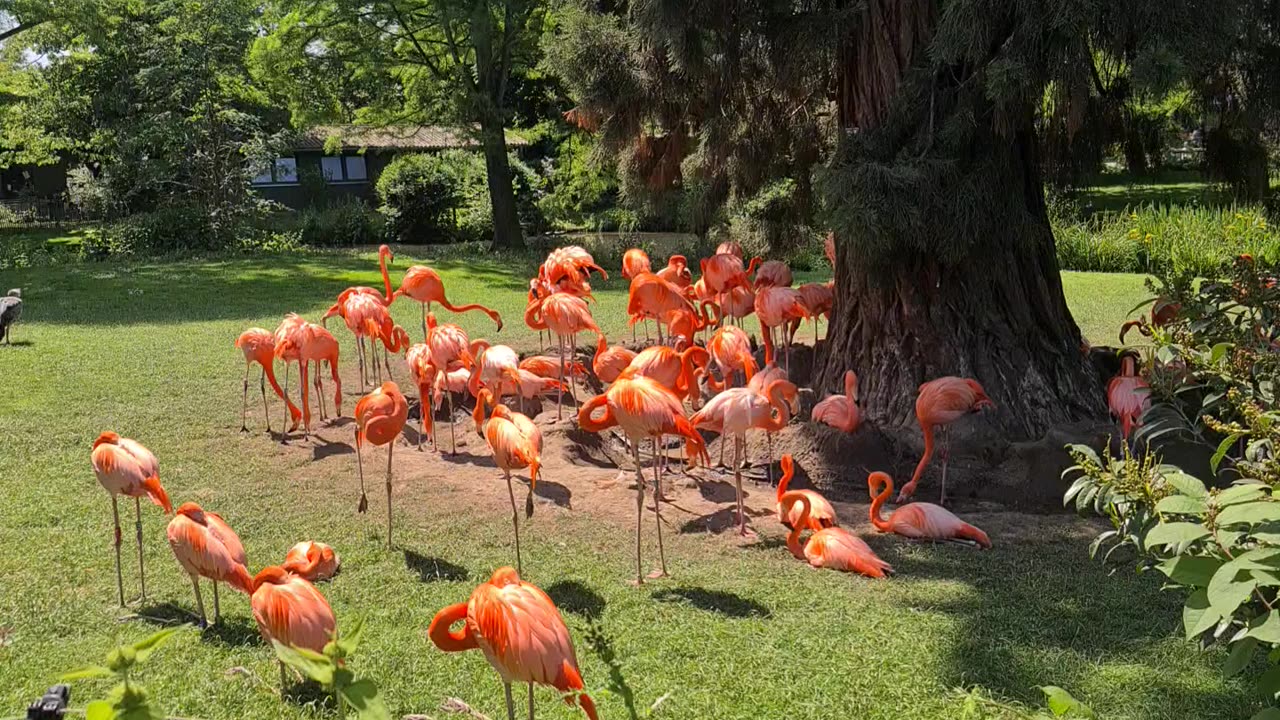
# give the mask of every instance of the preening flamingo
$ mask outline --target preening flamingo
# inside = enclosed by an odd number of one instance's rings
[[[544,378],[558,378],[565,374],[573,373],[586,375],[586,367],[582,362],[574,360],[562,361],[554,357],[541,355],[528,357],[519,362],[518,368]],[[573,367],[568,367],[572,363]]]
[[[311,582],[316,582],[330,579],[337,573],[341,564],[340,558],[332,547],[324,543],[312,541],[303,541],[296,544],[287,552],[285,560],[280,567]]]
[[[470,367],[474,362],[469,345],[469,339],[465,331],[455,324],[438,324],[433,313],[428,313],[426,319],[426,340],[430,349],[431,359],[437,374],[447,372],[453,363],[459,362],[465,367]],[[452,392],[446,394],[449,411],[449,421],[451,440],[451,453],[456,453],[456,432],[453,419],[454,409]]]
[[[642,273],[647,273],[651,272],[651,266],[649,257],[645,251],[637,248],[633,248],[625,251],[622,260],[622,269],[621,274],[623,278],[629,280]]]
[[[668,311],[659,318],[659,323],[667,325],[670,343],[677,349],[683,349],[692,346],[697,333],[721,322],[720,307],[714,301],[706,300],[697,302],[694,310],[682,307]]]
[[[283,361],[286,372],[283,393],[286,400],[287,412],[292,416],[293,422],[281,435],[281,442],[285,443],[287,439],[287,434],[297,429],[301,411],[296,417],[292,414],[298,408],[288,400],[290,362],[298,363],[300,355],[300,339],[299,335],[306,324],[306,320],[295,313],[287,313],[273,333],[274,348],[275,358]]]
[[[218,514],[205,511],[196,503],[188,502],[179,506],[167,529],[168,542],[176,558],[191,578],[202,628],[208,624],[198,581],[202,576],[213,582],[216,625],[220,618],[217,582],[223,582],[248,596],[253,592],[253,581],[247,570],[245,552],[238,537]]]
[[[604,335],[593,318],[586,302],[580,298],[566,293],[556,293],[530,304],[526,310],[525,319],[527,325],[534,329],[548,329],[557,335],[561,362],[561,375],[558,379],[564,384],[564,371],[566,345],[569,349],[570,373],[568,386],[572,394],[574,385],[573,364],[576,360],[576,337],[578,333],[589,330],[595,333],[598,339]],[[562,419],[562,391],[557,397],[557,420]]]
[[[818,340],[818,317],[823,316],[829,323],[834,302],[833,283],[827,283],[808,283],[800,286],[798,290],[804,303],[809,318],[813,321],[815,347]],[[799,327],[801,321],[795,320],[791,328],[790,335],[792,340]]]
[[[405,296],[417,301],[422,305],[422,321],[424,338],[427,333],[427,319],[432,303],[437,303],[450,312],[461,313],[472,311],[480,311],[486,314],[495,322],[497,331],[501,331],[503,323],[499,313],[480,304],[471,304],[455,307],[446,297],[443,282],[438,273],[430,267],[416,265],[408,268],[400,286],[395,292],[394,296]]]
[[[1121,367],[1120,372],[1108,382],[1107,397],[1110,411],[1120,422],[1123,438],[1128,442],[1132,429],[1141,425],[1141,418],[1150,404],[1150,385],[1138,373],[1136,367],[1137,355],[1129,350],[1120,355]]]
[[[638,377],[617,379],[605,393],[588,400],[581,408],[578,415],[579,426],[587,432],[599,432],[616,425],[626,434],[631,444],[637,484],[636,584],[643,583],[641,556],[641,534],[645,484],[638,446],[643,438],[653,439],[655,460],[657,438],[671,433],[685,437],[690,460],[707,459],[705,442],[685,416],[680,402],[673,393],[650,378]],[[657,519],[659,549],[661,569],[650,574],[650,578],[667,576],[662,536],[662,523],[660,515],[660,503],[655,494],[655,515]],[[653,465],[656,491],[659,469],[657,461]],[[603,407],[605,413],[598,419],[593,418],[594,411]]]
[[[738,242],[730,240],[720,243],[717,247],[716,254],[730,254],[735,255],[741,259],[745,257],[744,251],[742,247]]]
[[[782,496],[781,505],[783,513],[793,513],[798,507],[800,514],[787,539],[787,546],[794,556],[815,568],[827,568],[847,572],[851,572],[875,578],[882,578],[894,572],[891,565],[879,558],[863,540],[838,527],[817,529],[805,544],[801,547],[800,536],[803,530],[813,525],[810,518],[811,498],[801,492],[793,491]]]
[[[172,514],[173,510],[168,494],[160,483],[158,461],[148,449],[131,439],[122,437],[112,431],[103,431],[92,444],[91,461],[97,481],[111,496],[114,527],[114,543],[119,603],[124,605],[121,565],[121,548],[122,540],[117,499],[118,494],[135,499],[136,525],[141,596],[145,600],[145,573],[143,562],[141,510],[140,499],[145,496],[163,509],[166,514]]]
[[[506,700],[508,720],[514,720],[515,714],[511,683],[529,682],[529,715],[533,716],[533,687],[534,683],[554,687],[570,706],[579,705],[590,720],[598,720],[595,704],[586,693],[569,632],[554,603],[540,588],[521,580],[515,568],[505,567],[495,571],[489,581],[478,586],[472,593],[468,602],[451,605],[442,609],[433,617],[428,630],[429,639],[443,652],[461,652],[479,648],[503,681]],[[464,626],[456,632],[451,629],[459,621]]]
[[[500,392],[504,381],[510,381],[514,386],[520,383],[519,368],[519,357],[513,349],[505,345],[490,345],[487,340],[479,339],[471,343],[470,350],[475,365],[468,383],[468,390],[472,396],[478,398],[480,389],[485,386],[496,394]]]
[[[748,286],[738,285],[716,295],[716,299],[720,306],[723,318],[727,318],[740,325],[742,320],[751,315],[755,310],[755,291]]]
[[[714,334],[705,346],[720,371],[722,380],[718,383],[712,378],[708,376],[708,384],[715,393],[733,385],[733,373],[739,370],[743,371],[745,376],[744,382],[749,381],[757,370],[756,364],[751,352],[749,339],[744,330],[734,326],[723,326]]]
[[[597,340],[597,349],[592,362],[593,371],[602,384],[607,385],[615,381],[620,374],[627,368],[638,353],[621,346],[608,346],[605,336],[600,336]]]
[[[357,355],[361,378],[361,390],[364,390],[369,381],[368,362],[366,354],[375,350],[373,340],[385,322],[390,322],[390,317],[385,308],[375,296],[354,293],[344,298],[340,297],[341,315],[346,325],[357,340]],[[366,351],[366,338],[370,338],[369,351]],[[375,353],[373,360],[375,372],[377,367]]]
[[[254,617],[264,641],[269,645],[273,643],[320,653],[333,637],[336,629],[336,618],[327,600],[311,582],[278,566],[270,566],[261,570],[253,579],[251,606]],[[282,661],[280,667],[282,688],[285,683],[285,667]]]
[[[568,246],[551,250],[539,271],[539,277],[554,286],[566,280],[573,284],[581,284],[587,280],[591,271],[597,271],[604,280],[608,277],[604,269],[597,265],[589,252],[578,246]]]
[[[693,282],[692,274],[688,266],[687,258],[682,255],[671,255],[666,266],[655,273],[661,279],[674,285],[682,291],[691,286]]]
[[[817,403],[811,412],[811,421],[823,423],[843,432],[852,433],[856,430],[861,421],[860,411],[857,405],[857,376],[851,369],[844,373],[844,383],[845,395],[832,395]]]
[[[430,438],[434,444],[434,412],[433,389],[439,371],[432,361],[429,347],[425,342],[412,345],[407,351],[405,361],[418,392],[420,408],[420,428],[417,449],[421,451],[424,438]],[[428,431],[428,422],[431,423]]]
[[[801,508],[793,505],[784,512],[784,495],[802,495],[808,499],[809,514],[805,522],[810,529],[817,531],[839,525],[838,518],[834,509],[826,498],[816,491],[804,489],[800,490],[790,490],[789,485],[794,476],[794,463],[791,454],[784,454],[781,459],[782,477],[777,490],[777,509],[779,521],[784,525],[790,528],[798,527],[802,521]]]
[[[295,427],[301,417],[301,412],[288,398],[277,381],[274,371],[274,356],[275,342],[273,334],[265,329],[254,327],[247,330],[240,335],[235,342],[235,346],[242,350],[246,362],[243,386],[242,421],[241,432],[248,432],[247,423],[247,395],[249,370],[252,363],[258,363],[262,370],[260,384],[268,433],[271,432],[269,412],[265,387],[268,380],[275,393],[285,402]]]
[[[754,286],[757,290],[763,287],[790,287],[793,282],[792,270],[784,262],[777,260],[770,260],[762,263],[756,271]]]
[[[892,532],[912,539],[933,540],[957,540],[974,542],[984,549],[991,548],[990,538],[982,530],[961,520],[943,507],[929,503],[913,502],[897,508],[886,521],[881,515],[881,509],[893,490],[893,480],[884,472],[872,472],[867,479],[871,497],[870,518],[873,525],[881,532]]]
[[[941,425],[944,433],[942,457],[941,502],[946,503],[946,474],[949,455],[949,425],[964,416],[988,408],[994,409],[995,405],[976,380],[947,376],[923,383],[919,388],[919,393],[916,403],[916,415],[924,436],[924,451],[911,480],[901,488],[896,502],[903,503],[912,496],[919,481],[933,454],[935,427]]]
[[[661,321],[668,313],[678,310],[686,310],[692,313],[694,308],[690,300],[678,286],[654,274],[641,274],[632,279],[629,289],[627,312],[630,317],[629,323],[633,325],[643,319],[648,318],[656,321],[659,344],[663,342]]]
[[[710,258],[704,259],[700,263],[702,274],[708,288],[715,293],[722,293],[733,287],[740,286],[748,286],[750,282],[748,276],[754,272],[760,261],[758,257],[751,260],[750,265],[744,268],[742,256],[729,253],[719,253]]]
[[[522,569],[522,560],[519,531],[519,518],[511,480],[512,471],[528,468],[530,483],[529,494],[526,501],[526,516],[531,515],[533,508],[532,495],[541,463],[540,455],[542,443],[541,432],[528,417],[512,411],[493,400],[491,390],[483,389],[477,400],[475,415],[478,430],[484,416],[486,402],[493,404],[493,411],[484,426],[484,435],[497,465],[503,472],[508,488],[511,507],[518,569]]]
[[[787,373],[771,362],[764,368],[749,378],[746,387],[764,396],[770,384],[776,380],[787,381],[782,387],[783,396],[788,404],[784,406],[782,422],[783,427],[790,421],[790,417],[798,411],[798,389],[795,384],[790,382]],[[773,483],[772,464],[772,439],[773,431],[766,431],[767,449],[768,454],[766,465],[769,482]]]
[[[406,422],[408,410],[407,402],[394,381],[386,381],[378,388],[363,397],[357,404],[355,411],[357,425],[355,433],[358,467],[361,485],[361,495],[358,507],[358,512],[365,512],[368,504],[364,486],[362,463],[362,448],[365,441],[375,446],[387,445],[388,457],[386,478],[388,550],[392,549],[392,511],[391,506],[392,484],[392,456],[394,445]]]
[[[785,342],[786,363],[789,368],[789,344],[786,328],[793,321],[803,319],[809,315],[809,311],[798,291],[789,287],[768,286],[757,289],[753,308],[761,325],[761,330],[765,346],[765,363],[772,361],[778,342],[774,336],[775,329],[782,328],[778,339]]]
[[[789,416],[786,397],[788,380],[774,380],[763,394],[746,387],[728,389],[712,398],[688,420],[694,428],[704,428],[718,432],[724,437],[732,437],[734,441],[734,466],[739,532],[743,535],[747,534],[742,485],[741,470],[746,434],[749,429],[761,429],[767,431],[781,430]]]
[[[694,375],[696,368],[705,368],[708,364],[710,355],[706,349],[695,346],[679,352],[667,346],[655,346],[644,349],[636,355],[619,376],[621,378],[648,377],[674,393],[679,400],[693,399],[697,392],[697,387]]]

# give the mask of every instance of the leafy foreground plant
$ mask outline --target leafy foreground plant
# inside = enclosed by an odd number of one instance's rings
[[[162,720],[165,716],[142,685],[132,681],[130,675],[135,666],[145,661],[157,647],[174,634],[191,626],[184,625],[162,630],[133,644],[118,647],[110,651],[106,657],[105,664],[86,667],[63,676],[62,680],[67,682],[89,678],[110,677],[119,678],[120,682],[108,694],[106,698],[92,701],[83,710],[86,720]]]
[[[1020,705],[1002,702],[986,696],[977,688],[962,694],[962,720],[1053,720],[1059,718],[1096,718],[1094,712],[1064,689],[1054,686],[1044,686],[1039,689],[1044,693],[1046,705],[1045,710],[1035,710],[1026,708]]]
[[[345,667],[346,659],[354,653],[359,643],[363,630],[363,619],[355,619],[350,622],[347,633],[334,632],[334,638],[318,653],[310,649],[287,646],[273,640],[273,645],[277,656],[281,662],[297,670],[305,677],[313,680],[333,696],[340,717],[348,717],[348,712],[353,710],[358,720],[390,720],[391,715],[379,693],[375,683],[368,679],[357,679],[351,671]]]

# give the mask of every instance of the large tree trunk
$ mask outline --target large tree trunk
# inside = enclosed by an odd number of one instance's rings
[[[508,247],[524,247],[524,239],[518,215],[516,201],[505,141],[505,133],[500,117],[489,117],[487,113],[481,122],[481,141],[486,164],[488,186],[492,210],[495,246]]]
[[[1038,168],[1034,133],[1028,127],[1007,140],[1006,145],[980,161],[995,168],[1005,181],[992,190],[1007,196],[991,203],[977,197],[967,210],[991,213],[1007,207],[1010,194],[1025,207],[1025,216],[994,218],[982,225],[1002,229],[1004,237],[980,238],[966,258],[950,265],[925,254],[905,255],[893,270],[865,267],[845,238],[837,238],[836,297],[822,380],[827,387],[837,387],[842,371],[852,368],[859,374],[860,402],[867,417],[879,425],[913,425],[916,390],[922,382],[949,374],[977,379],[999,407],[993,418],[1010,440],[1037,438],[1054,424],[1103,416],[1101,392],[1083,349],[1080,331],[1066,305]],[[941,227],[961,227],[973,220],[933,216],[930,221]]]

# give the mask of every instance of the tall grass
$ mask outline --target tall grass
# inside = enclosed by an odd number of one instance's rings
[[[1263,210],[1256,206],[1231,206],[1216,208],[1192,206],[1145,205],[1120,213],[1098,213],[1086,220],[1054,218],[1054,226],[1059,264],[1063,270],[1147,273],[1188,270],[1205,275],[1235,256],[1245,253],[1268,258],[1280,258],[1280,234],[1267,222]]]

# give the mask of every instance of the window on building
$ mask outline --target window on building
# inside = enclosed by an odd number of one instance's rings
[[[355,155],[344,157],[346,169],[346,179],[351,180],[363,180],[367,179],[366,165],[364,156]]]
[[[272,165],[253,178],[251,182],[255,185],[286,184],[298,184],[297,164],[296,157],[284,157],[276,159]]]
[[[343,165],[341,157],[325,156],[321,158],[322,173],[327,182],[339,182],[343,180]]]

